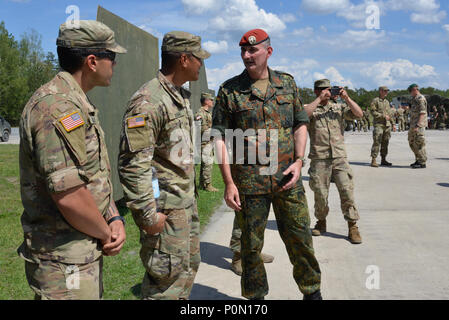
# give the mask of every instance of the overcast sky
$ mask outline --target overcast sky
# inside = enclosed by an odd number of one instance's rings
[[[5,21],[6,27],[17,39],[25,32],[34,29],[42,35],[44,51],[55,51],[55,42],[59,25],[67,20],[66,8],[71,5],[78,5],[81,19],[96,19],[97,5],[101,6],[158,37],[161,41],[164,33],[174,30],[186,31],[202,36],[204,46],[213,56],[205,61],[209,87],[216,90],[222,82],[238,74],[243,70],[238,43],[244,33],[253,28],[263,28],[269,33],[274,51],[269,63],[271,68],[291,73],[300,87],[312,87],[315,80],[326,77],[335,84],[356,88],[373,89],[385,84],[393,89],[405,89],[414,81],[422,87],[431,86],[447,90],[449,82],[449,1],[429,0],[386,0],[380,1],[358,0],[300,0],[296,1],[248,0],[186,0],[166,1],[136,0],[126,1],[110,0],[106,1],[22,0],[0,0],[0,20]]]

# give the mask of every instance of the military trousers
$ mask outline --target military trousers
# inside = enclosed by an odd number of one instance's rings
[[[94,262],[86,264],[67,264],[56,261],[46,260],[41,260],[37,263],[25,260],[25,271],[27,280],[31,288],[35,294],[35,300],[97,300],[101,299],[103,293],[102,272],[103,258],[101,257]]]
[[[231,236],[229,247],[233,253],[240,253],[241,251],[241,236],[242,232],[238,223],[237,217],[235,217],[233,223],[233,227],[232,231]]]
[[[141,260],[146,270],[141,289],[143,299],[154,300],[169,300],[188,299],[193,286],[195,277],[199,268],[201,258],[200,253],[199,241],[200,225],[196,203],[185,209],[166,209],[162,211],[168,216],[163,230],[160,234],[154,235],[147,235],[141,232],[142,246],[140,253]]]
[[[407,130],[405,128],[405,120],[400,118],[398,120],[398,127],[400,132],[403,131]]]
[[[373,136],[373,144],[371,150],[371,157],[376,159],[379,153],[379,148],[382,157],[386,157],[388,153],[388,149],[389,141],[391,137],[391,127],[389,126],[384,125],[380,124],[376,124],[374,127]]]
[[[354,190],[353,173],[346,158],[336,158],[332,159],[312,159],[308,173],[310,177],[309,185],[314,194],[315,206],[314,204],[315,216],[318,220],[325,220],[329,212],[328,198],[331,179],[335,183],[340,196],[341,208],[345,220],[353,222],[359,220],[359,214],[355,205],[354,194]]]
[[[242,270],[241,283],[242,295],[249,299],[261,298],[268,294],[268,285],[265,267],[260,255],[264,242],[264,234],[271,204],[273,205],[279,233],[286,247],[291,262],[293,266],[293,276],[302,294],[311,294],[320,289],[321,273],[318,262],[315,257],[310,226],[310,220],[304,188],[300,186],[286,191],[262,195],[240,195],[242,211],[235,211],[238,224],[242,232],[241,237],[241,248]]]
[[[422,164],[425,164],[427,160],[426,148],[425,137],[425,128],[419,128],[417,132],[412,128],[411,128],[408,133],[408,137],[409,145],[411,149],[415,156],[416,161]]]
[[[201,149],[201,154],[200,177],[200,188],[203,189],[212,184],[212,179],[213,156],[213,144],[214,143],[210,142],[206,144],[202,144]]]

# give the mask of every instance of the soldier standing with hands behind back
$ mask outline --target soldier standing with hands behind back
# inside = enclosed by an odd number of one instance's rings
[[[388,147],[391,136],[392,124],[392,120],[390,104],[386,97],[389,91],[387,87],[383,86],[379,88],[379,96],[372,101],[370,108],[373,118],[373,124],[374,128],[373,135],[373,144],[371,150],[371,159],[372,157],[371,166],[374,167],[378,167],[376,160],[380,148],[381,156],[381,165],[386,166],[392,166],[392,164],[385,159],[388,153]]]
[[[198,80],[202,61],[211,55],[201,48],[201,38],[186,32],[174,31],[164,35],[162,46],[162,67],[156,78],[143,85],[133,96],[129,102],[124,118],[120,144],[119,165],[120,179],[124,190],[126,202],[141,233],[141,246],[140,257],[146,270],[142,285],[142,299],[188,299],[200,262],[199,234],[200,226],[194,193],[195,185],[194,179],[193,116],[189,101],[190,93],[181,86],[186,82]],[[154,167],[159,181],[160,196],[157,207],[152,187],[152,167]]]
[[[201,93],[201,106],[200,110],[196,113],[195,117],[195,121],[199,121],[201,123],[200,127],[201,145],[201,154],[200,177],[199,188],[211,192],[216,192],[219,190],[212,186],[212,178],[213,156],[213,142],[211,140],[212,112],[214,101],[214,97],[209,93]]]
[[[103,131],[98,120],[98,110],[89,102],[86,93],[97,86],[110,86],[116,53],[126,53],[125,49],[115,43],[114,32],[101,22],[81,20],[77,29],[65,24],[60,26],[57,42],[59,63],[62,70],[49,82],[37,90],[24,108],[20,122],[20,172],[22,201],[24,210],[21,220],[24,232],[24,241],[18,250],[19,255],[25,260],[25,267],[28,283],[35,293],[35,299],[100,299],[103,293],[102,280],[102,254],[113,256],[120,252],[126,237],[123,218],[119,214],[113,200],[109,161]],[[80,280],[79,286],[69,287],[66,282],[67,276],[75,272]]]
[[[419,88],[417,84],[411,84],[408,89],[412,97],[410,111],[410,126],[408,136],[409,145],[415,156],[416,161],[410,165],[413,169],[426,168],[427,155],[426,154],[425,131],[427,127],[427,99],[419,92]]]

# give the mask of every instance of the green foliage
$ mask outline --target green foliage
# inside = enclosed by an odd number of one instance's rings
[[[57,65],[55,57],[51,52],[44,54],[41,44],[41,35],[34,30],[21,36],[21,40],[17,41],[12,34],[9,34],[3,21],[0,24],[0,114],[6,118],[13,126],[17,125],[24,106],[35,90],[48,81],[57,73]]]

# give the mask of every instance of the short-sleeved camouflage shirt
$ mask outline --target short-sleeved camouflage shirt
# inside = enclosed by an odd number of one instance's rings
[[[21,193],[24,210],[21,220],[25,236],[24,242],[18,251],[23,258],[35,261],[42,259],[59,261],[66,263],[90,263],[102,255],[98,240],[78,231],[68,224],[51,198],[51,194],[65,191],[84,184],[92,194],[99,210],[104,216],[112,200],[112,185],[110,181],[110,166],[103,133],[98,120],[98,111],[89,101],[87,97],[73,77],[68,72],[60,72],[54,79],[37,90],[24,108],[20,122],[20,159]]]
[[[176,88],[160,71],[157,77],[143,85],[133,96],[129,102],[124,117],[120,143],[119,164],[120,179],[123,187],[127,204],[137,225],[142,228],[157,223],[156,206],[152,185],[152,166],[156,169],[160,192],[159,204],[162,209],[177,209],[186,208],[194,203],[194,172],[193,149],[193,115],[189,101],[190,93],[183,88]]]
[[[266,194],[281,191],[283,172],[291,165],[295,158],[294,141],[294,129],[299,126],[308,123],[308,118],[299,96],[299,92],[292,75],[269,69],[269,83],[265,96],[252,84],[247,71],[227,81],[220,87],[213,111],[213,129],[218,130],[226,140],[226,130],[231,129],[235,131],[239,129],[249,134],[244,136],[244,151],[240,158],[236,148],[237,143],[233,143],[231,171],[233,179],[241,194]],[[263,161],[260,152],[261,145],[265,145],[266,156],[273,159],[277,159],[277,170],[273,172],[267,169],[273,163],[267,164]],[[271,139],[271,129],[277,131],[278,139]],[[257,148],[251,148],[255,145],[251,141],[256,141]],[[270,146],[277,142],[277,149]],[[297,181],[298,186],[302,184],[301,179]],[[265,132],[265,136],[261,136],[259,132]],[[275,154],[270,154],[272,148]],[[264,174],[270,171],[272,174]],[[252,128],[252,131],[245,131]]]
[[[427,126],[427,101],[426,99],[423,95],[419,94],[417,96],[412,99],[410,109],[410,128],[412,129],[418,127],[422,128],[426,128]],[[419,119],[421,114],[425,114],[426,115],[422,121],[423,122],[419,122]]]
[[[387,115],[391,117],[392,117],[390,105],[389,101],[386,99],[381,99],[380,97],[376,97],[372,102],[370,106],[371,113],[373,116],[373,121],[374,125],[379,125],[377,124],[385,125],[388,127],[392,126],[391,125],[391,121],[386,121],[386,117]]]
[[[347,157],[344,141],[344,133],[345,125],[344,120],[353,120],[358,119],[352,112],[350,108],[344,103],[329,100],[328,104],[325,106],[318,106],[310,118],[310,123],[308,126],[308,130],[310,138],[310,152],[308,157],[311,159],[329,159]]]

